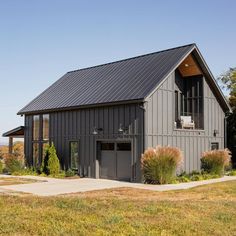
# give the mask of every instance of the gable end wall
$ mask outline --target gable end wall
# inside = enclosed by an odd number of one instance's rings
[[[184,153],[184,162],[182,168],[185,171],[189,172],[193,170],[200,170],[200,159],[202,151],[210,150],[211,146],[211,142],[219,142],[219,148],[224,148],[224,119],[225,115],[222,109],[213,93],[205,79],[204,80],[204,130],[178,130],[174,129],[174,115],[175,109],[174,105],[175,77],[174,71],[165,81],[157,91],[151,96],[146,104],[145,121],[145,148],[152,147],[159,145],[167,145],[179,147]],[[215,138],[213,134],[215,128],[219,133]]]

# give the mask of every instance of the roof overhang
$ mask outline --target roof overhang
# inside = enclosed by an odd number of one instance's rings
[[[24,112],[18,112],[17,115],[27,115],[42,114],[54,112],[63,111],[67,111],[83,109],[90,108],[99,107],[120,105],[135,104],[144,102],[144,99],[142,98],[138,99],[132,100],[125,100],[113,102],[105,103],[87,104],[86,105],[76,106],[67,107],[59,108],[40,110],[36,111]]]
[[[22,138],[24,137],[24,126],[20,126],[4,133],[2,136],[5,137]]]

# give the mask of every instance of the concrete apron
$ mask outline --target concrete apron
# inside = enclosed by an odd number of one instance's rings
[[[187,189],[203,185],[228,181],[236,180],[236,176],[225,176],[221,178],[200,181],[196,181],[185,183],[174,184],[158,185],[151,185],[139,183],[134,183],[102,179],[80,178],[82,179],[59,179],[43,177],[33,176],[8,176],[0,175],[0,177],[11,177],[32,179],[41,181],[45,182],[38,182],[26,184],[10,185],[4,186],[0,186],[0,192],[3,192],[4,190],[9,191],[9,190],[14,191],[29,193],[40,196],[53,196],[63,194],[101,190],[116,188],[120,188],[124,187],[142,189],[156,191],[166,191]]]

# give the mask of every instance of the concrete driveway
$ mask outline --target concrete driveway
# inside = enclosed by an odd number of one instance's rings
[[[82,179],[59,179],[43,177],[33,176],[21,176],[21,178],[36,179],[34,180],[45,181],[26,184],[10,185],[4,186],[0,186],[0,192],[9,191],[18,191],[20,192],[29,193],[40,196],[51,196],[63,194],[100,190],[125,187],[143,189],[157,191],[165,191],[187,189],[202,185],[233,180],[236,180],[236,176],[225,176],[221,178],[208,180],[185,183],[176,184],[160,185],[152,185],[137,183],[133,183],[118,181],[102,179],[80,178]],[[0,175],[0,177],[10,177],[8,176]],[[19,178],[19,176],[16,177]]]

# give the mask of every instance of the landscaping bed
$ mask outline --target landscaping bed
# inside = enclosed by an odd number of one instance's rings
[[[12,185],[25,184],[37,182],[40,182],[37,180],[35,180],[23,178],[9,177],[0,177],[0,186]]]

